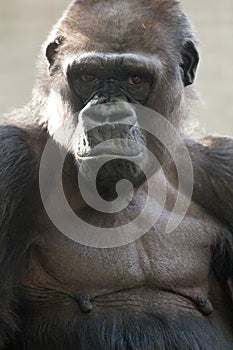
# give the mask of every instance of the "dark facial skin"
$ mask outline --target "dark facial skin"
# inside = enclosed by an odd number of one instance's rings
[[[140,145],[147,146],[145,137],[140,129],[135,111],[129,103],[140,104],[145,105],[149,96],[154,78],[154,66],[150,60],[136,55],[102,54],[97,54],[81,57],[67,68],[67,78],[70,86],[76,98],[82,102],[85,111],[79,114],[77,127],[81,136],[75,156],[78,164],[82,163],[85,170],[84,176],[87,177],[88,172],[92,172],[91,165],[91,160],[102,155],[122,155],[128,158],[126,160],[120,159],[110,160],[101,170],[97,181],[97,185],[101,194],[106,198],[111,198],[111,192],[115,193],[112,188],[122,178],[130,180],[137,187],[141,184],[144,179],[144,175],[133,161],[135,157],[144,158],[147,156]],[[111,146],[102,146],[100,151],[95,151],[94,147],[105,141],[119,138],[124,141],[121,148],[117,148],[113,141]],[[130,144],[131,141],[136,143],[137,148],[133,148]],[[104,104],[107,107],[101,108]]]
[[[83,100],[84,105],[91,100],[96,100],[96,103],[106,103],[112,101],[111,96],[116,99],[117,95],[128,102],[135,103],[145,104],[150,92],[154,77],[154,68],[153,64],[150,60],[143,56],[119,54],[95,54],[86,56],[80,58],[76,64],[74,63],[68,67],[68,72],[67,72],[70,83],[77,96]],[[106,100],[98,101],[102,94],[104,99],[106,93]]]
[[[10,115],[6,125],[0,127],[0,350],[195,350],[231,350],[233,342],[232,262],[233,242],[232,236],[233,222],[232,218],[233,144],[232,139],[210,137],[196,141],[181,132],[180,125],[188,110],[188,104],[199,58],[190,24],[177,2],[172,0],[137,0],[127,1],[82,0],[74,2],[51,34],[43,51],[41,75],[31,103],[23,109]],[[64,151],[67,155],[62,170],[62,190],[73,213],[98,232],[99,228],[110,230],[119,226],[127,237],[126,225],[133,222],[145,208],[148,196],[149,180],[154,181],[154,192],[144,224],[154,222],[144,235],[121,246],[101,247],[82,244],[63,232],[50,217],[47,208],[51,208],[65,228],[69,228],[70,222],[57,188],[59,177],[58,165]],[[166,229],[179,194],[177,166],[164,145],[152,135],[153,128],[161,130],[169,141],[174,141],[168,131],[159,129],[160,125],[151,117],[151,133],[141,129],[139,110],[144,107],[157,112],[174,126],[187,147],[192,162],[194,179],[192,198],[179,225],[170,234]],[[90,206],[83,198],[78,176],[83,178],[89,196],[93,196],[91,185],[94,165],[103,159],[107,160],[97,174],[96,183],[100,197],[106,200],[109,208],[117,197],[116,186],[123,178],[129,180],[133,187],[133,196],[128,206],[116,213],[104,212]],[[184,186],[181,190],[186,194],[189,170],[181,149],[174,142],[174,149],[181,172]],[[45,161],[46,176],[39,178],[41,162],[48,140],[52,145]],[[74,230],[77,237],[87,237],[89,232],[80,223]],[[150,161],[149,150],[158,159],[159,165]],[[42,202],[41,187],[46,182],[46,192]],[[161,214],[157,221],[152,221],[161,207]],[[160,199],[166,193],[165,203]],[[121,139],[120,147],[115,141]],[[146,169],[148,177],[140,168]]]

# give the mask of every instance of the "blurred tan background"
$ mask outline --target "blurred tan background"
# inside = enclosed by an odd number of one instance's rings
[[[201,43],[201,62],[197,82],[197,87],[203,100],[203,105],[194,113],[201,126],[208,132],[233,135],[233,0],[183,0],[183,5],[195,24]],[[6,1],[0,0],[0,56],[1,60],[0,69],[0,113],[6,112],[15,107],[19,107],[29,100],[36,72],[36,60],[40,46],[54,23],[68,4],[70,0],[50,0],[46,1],[36,0],[10,0]]]

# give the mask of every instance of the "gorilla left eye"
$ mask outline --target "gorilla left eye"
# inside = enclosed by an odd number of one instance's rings
[[[98,82],[98,78],[96,76],[92,75],[84,74],[86,75],[83,75],[81,76],[82,80],[88,83],[94,83]]]
[[[142,82],[142,78],[138,76],[133,76],[135,77],[129,77],[127,82],[132,85],[137,85],[141,83]]]

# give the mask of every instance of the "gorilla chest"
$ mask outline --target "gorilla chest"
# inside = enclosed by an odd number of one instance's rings
[[[167,234],[166,227],[170,213],[165,209],[156,224],[145,234],[133,242],[123,246],[111,248],[95,248],[82,245],[64,236],[54,228],[50,228],[46,233],[40,254],[32,254],[31,273],[35,276],[39,274],[39,282],[54,285],[58,288],[73,294],[83,293],[96,296],[121,290],[133,289],[144,286],[154,289],[181,291],[188,289],[203,288],[207,282],[211,260],[211,248],[223,229],[200,209],[195,209],[195,215],[187,215],[173,232]]]

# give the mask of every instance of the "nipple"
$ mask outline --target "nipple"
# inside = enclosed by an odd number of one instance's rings
[[[213,312],[213,307],[211,303],[207,297],[205,296],[198,296],[196,300],[196,303],[200,311],[204,314],[208,316],[209,315]]]
[[[82,312],[85,313],[90,313],[93,309],[93,305],[92,305],[90,296],[86,295],[82,295],[77,297],[77,301],[79,305]]]

